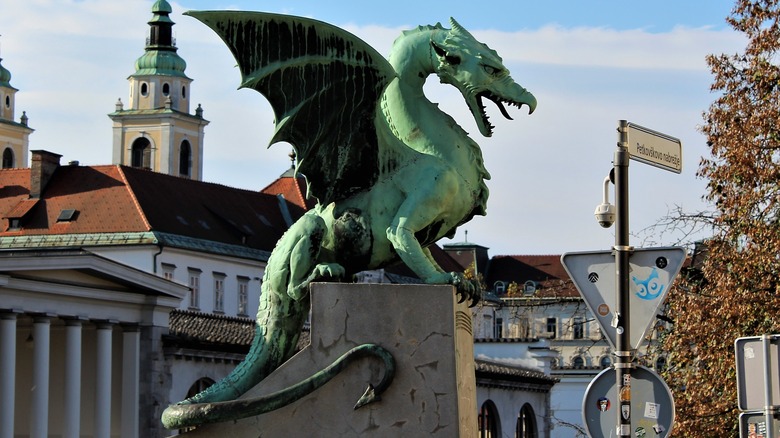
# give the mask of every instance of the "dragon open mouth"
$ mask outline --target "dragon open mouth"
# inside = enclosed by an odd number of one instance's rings
[[[498,96],[486,90],[481,92],[476,95],[476,99],[481,117],[488,132],[487,136],[493,135],[492,134],[494,127],[489,120],[483,100],[485,98],[491,101],[497,106],[504,117],[509,120],[513,120],[513,119],[508,112],[504,104],[521,108],[523,104],[527,104],[529,107],[529,114],[533,112],[535,108],[530,102],[518,102]]]

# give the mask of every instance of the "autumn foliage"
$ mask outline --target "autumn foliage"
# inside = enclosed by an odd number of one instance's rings
[[[705,121],[701,129],[706,136],[712,157],[701,160],[698,175],[708,181],[706,198],[716,208],[713,216],[714,236],[707,243],[706,259],[699,270],[680,281],[676,291],[670,295],[668,315],[675,323],[663,337],[663,349],[668,352],[669,369],[663,374],[674,395],[676,406],[675,436],[739,436],[734,341],[739,337],[780,333],[780,66],[780,0],[738,0],[727,22],[746,37],[747,45],[743,53],[731,55],[711,55],[707,60],[714,77],[712,88],[716,99],[704,115]]]

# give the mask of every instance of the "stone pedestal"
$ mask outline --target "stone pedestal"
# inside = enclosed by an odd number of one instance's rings
[[[351,348],[364,343],[378,343],[392,354],[396,362],[395,379],[379,401],[354,411],[353,406],[369,383],[377,384],[382,377],[383,365],[375,358],[365,358],[351,364],[338,376],[306,397],[275,411],[238,421],[202,426],[184,436],[191,437],[347,437],[474,437],[477,433],[477,413],[471,313],[465,304],[458,304],[451,286],[443,286],[321,283],[312,286],[311,344],[246,394],[244,398],[270,393],[291,385],[326,367]]]

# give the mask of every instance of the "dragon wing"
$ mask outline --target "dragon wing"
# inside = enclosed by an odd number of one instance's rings
[[[227,11],[190,11],[185,14],[196,18],[214,30],[229,47],[236,59],[242,76],[241,88],[252,88],[264,95],[274,109],[276,131],[270,143],[285,141],[293,145],[297,152],[298,164],[296,169],[306,177],[309,193],[317,198],[323,206],[374,185],[377,177],[379,147],[374,120],[379,99],[385,88],[395,77],[395,71],[386,59],[366,43],[347,31],[319,21],[298,17],[257,12]]]

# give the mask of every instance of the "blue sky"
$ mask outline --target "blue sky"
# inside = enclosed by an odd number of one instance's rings
[[[744,40],[724,23],[734,2],[721,0],[631,2],[605,1],[533,1],[459,2],[399,0],[385,3],[302,1],[171,1],[179,54],[187,61],[187,75],[193,78],[192,99],[203,106],[207,120],[204,175],[207,181],[253,190],[264,187],[289,167],[289,146],[266,147],[271,136],[273,116],[265,98],[250,90],[236,90],[240,79],[229,51],[209,29],[181,12],[192,9],[234,9],[261,10],[312,17],[345,28],[386,54],[401,31],[420,24],[447,23],[450,16],[500,53],[515,80],[535,94],[540,105],[532,116],[514,110],[514,121],[504,121],[496,109],[487,108],[497,126],[492,139],[481,138],[459,92],[430,77],[425,93],[455,118],[482,146],[487,168],[492,175],[487,217],[478,217],[460,229],[454,241],[463,241],[467,229],[469,241],[489,247],[491,254],[557,254],[561,252],[608,249],[614,242],[614,229],[600,229],[592,214],[601,199],[601,182],[610,169],[618,120],[625,119],[676,137],[683,141],[683,173],[678,175],[635,162],[630,163],[632,245],[674,244],[681,236],[677,233],[647,235],[641,231],[676,206],[692,211],[707,208],[701,200],[706,183],[694,177],[701,157],[708,154],[704,138],[697,130],[704,112],[715,97],[709,90],[711,76],[703,58],[710,53],[734,53],[744,48]],[[13,75],[11,82],[17,89],[17,119],[25,109],[35,132],[30,136],[31,149],[46,149],[63,155],[62,161],[78,160],[84,164],[108,164],[111,160],[111,123],[106,114],[113,111],[117,98],[128,99],[127,77],[134,72],[133,63],[143,52],[152,1],[0,0],[0,58]]]

